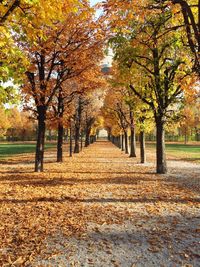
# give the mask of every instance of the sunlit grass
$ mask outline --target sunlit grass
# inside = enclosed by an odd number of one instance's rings
[[[171,143],[167,143],[166,146],[166,150],[167,156],[172,156],[177,157],[183,160],[191,161],[200,162],[200,145],[195,144],[187,144]],[[155,143],[152,144],[148,143],[146,148],[155,149]]]
[[[34,143],[1,143],[0,146],[0,157],[1,159],[9,157],[14,155],[27,153],[31,153],[35,152],[36,144]],[[55,144],[49,143],[48,142],[45,146],[46,150],[47,149],[55,147]]]

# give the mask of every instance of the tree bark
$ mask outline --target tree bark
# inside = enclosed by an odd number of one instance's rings
[[[63,160],[63,148],[62,150],[63,144],[64,131],[63,122],[64,106],[64,102],[62,94],[62,89],[60,86],[59,90],[58,101],[58,130],[57,147],[57,162],[62,162]]]
[[[35,172],[43,172],[43,168],[44,152],[45,134],[46,127],[45,123],[46,117],[45,107],[41,106],[43,107],[38,107],[38,111],[39,115],[38,116],[38,126],[37,141],[36,146],[35,163]]]
[[[131,128],[130,144],[130,157],[136,157],[136,146],[135,133],[135,129],[133,128]]]
[[[72,133],[72,126],[70,121],[70,130],[69,128],[70,132],[70,141],[69,152],[69,156],[72,157],[72,152],[73,148],[72,145],[73,147]]]
[[[88,129],[87,127],[85,134],[85,147],[88,147],[90,144],[90,128]]]
[[[59,122],[58,125],[58,132],[57,147],[57,162],[62,162],[63,160],[63,144],[64,128],[62,122]]]
[[[111,135],[109,131],[108,134],[108,141],[111,141]]]
[[[146,132],[142,131],[140,133],[140,153],[141,163],[145,163],[146,162],[146,158],[145,143],[145,133]]]
[[[79,145],[80,137],[80,127],[78,126],[79,127],[75,127],[75,137],[74,135],[75,139],[74,153],[79,153],[80,151],[80,143]]]
[[[125,154],[128,154],[129,153],[128,146],[128,135],[126,129],[124,132],[125,146]]]
[[[156,170],[157,168],[157,173],[162,174],[168,173],[167,172],[166,158],[165,151],[165,136],[164,123],[162,119],[162,117],[157,117],[156,120],[156,157],[157,163]]]
[[[88,118],[90,119],[86,119],[86,123],[85,134],[85,147],[89,146],[90,144],[90,132],[91,134],[92,125],[94,122],[94,118]]]
[[[121,136],[119,134],[118,139],[118,146],[120,150],[121,148]]]
[[[66,141],[68,144],[69,131],[68,127],[66,130]]]
[[[121,140],[121,150],[124,151],[124,135],[122,133]]]
[[[78,108],[76,112],[75,130],[75,142],[74,153],[79,153],[80,151],[80,131],[81,125],[82,109],[82,102],[81,97],[79,97],[78,104]]]
[[[136,157],[136,147],[135,132],[134,117],[133,112],[134,111],[130,110],[130,126],[131,130],[130,143],[130,157]]]
[[[83,132],[81,132],[81,152],[83,148]]]

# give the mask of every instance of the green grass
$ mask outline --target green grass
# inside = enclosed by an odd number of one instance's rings
[[[0,157],[1,159],[16,155],[18,154],[31,153],[35,152],[35,147],[36,147],[35,143],[1,143],[0,146]],[[46,150],[47,149],[55,147],[55,144],[49,144],[49,143],[45,145]]]
[[[179,158],[183,160],[200,162],[200,145],[186,144],[171,143],[167,143],[166,146],[166,154],[169,156],[174,156]],[[155,144],[148,144],[147,147],[151,148],[155,148]]]

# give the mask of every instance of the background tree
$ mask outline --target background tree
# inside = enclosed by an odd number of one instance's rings
[[[48,27],[44,27],[43,31],[46,38],[38,37],[37,42],[36,41],[27,44],[28,49],[27,51],[32,62],[31,66],[27,72],[28,83],[24,88],[26,94],[34,99],[36,108],[35,111],[37,113],[38,123],[38,133],[35,166],[35,171],[43,171],[45,123],[48,109],[51,104],[53,99],[58,91],[62,89],[62,84],[67,80],[79,75],[90,67],[92,67],[91,62],[97,60],[97,55],[101,56],[102,54],[101,48],[102,36],[103,36],[97,28],[97,24],[93,20],[93,16],[92,11],[88,5],[84,5],[83,9],[78,12],[72,19],[73,13],[63,22],[58,22],[52,28]],[[90,59],[89,64],[88,63],[87,59]]]
[[[160,8],[150,12],[146,11],[145,18],[146,19],[133,21],[129,19],[131,11],[134,18],[133,10],[126,13],[124,13],[119,6],[118,13],[113,13],[119,17],[125,17],[126,27],[124,31],[120,24],[113,24],[111,21],[111,26],[115,27],[114,37],[110,39],[115,53],[115,58],[122,70],[123,71],[127,70],[131,76],[132,69],[138,68],[140,73],[141,81],[141,86],[137,87],[136,77],[133,72],[132,79],[129,81],[131,90],[145,103],[153,110],[157,133],[156,142],[157,173],[164,173],[167,171],[165,154],[164,129],[168,116],[173,108],[174,104],[179,101],[182,96],[183,88],[182,84],[186,74],[187,70],[185,63],[188,57],[184,55],[183,45],[180,50],[181,43],[177,42],[176,34],[175,34],[167,29],[172,26],[171,10],[165,9],[161,4]]]

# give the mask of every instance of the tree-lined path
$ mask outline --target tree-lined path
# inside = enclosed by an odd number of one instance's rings
[[[2,165],[0,183],[1,194],[0,199],[1,208],[0,233],[1,247],[0,256],[2,266],[93,266],[97,267],[112,266],[184,266],[188,264],[199,267],[200,251],[200,209],[199,165],[177,161],[175,166],[169,167],[170,171],[168,175],[159,175],[155,174],[154,160],[151,153],[147,154],[149,163],[144,165],[140,164],[137,159],[130,158],[108,141],[98,141],[71,158],[64,156],[64,163],[53,163],[56,155],[55,151],[46,152],[46,169],[44,173],[33,173],[34,157],[27,155],[14,157]]]

